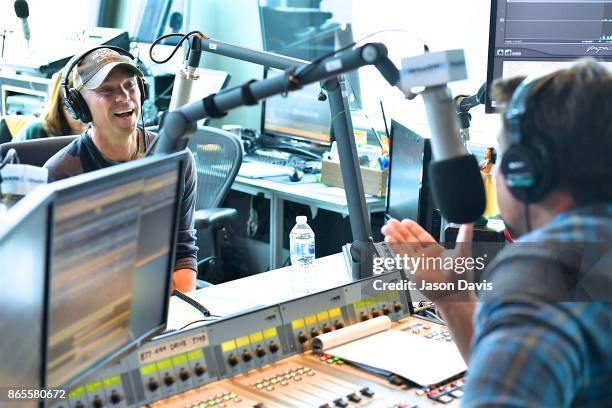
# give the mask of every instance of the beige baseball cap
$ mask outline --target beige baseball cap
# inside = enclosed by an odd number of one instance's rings
[[[82,88],[91,89],[95,89],[103,83],[106,78],[114,68],[121,66],[126,68],[136,76],[143,77],[143,73],[128,56],[123,55],[114,50],[106,48],[101,48],[90,53],[84,58],[73,72],[73,81],[74,87],[78,90]]]

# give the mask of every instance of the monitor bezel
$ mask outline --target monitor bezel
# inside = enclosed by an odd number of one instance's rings
[[[181,200],[184,190],[184,177],[189,153],[186,149],[169,155],[148,157],[137,161],[129,162],[68,178],[48,185],[52,190],[53,199],[48,208],[47,243],[47,260],[45,282],[45,308],[43,318],[42,363],[41,383],[43,387],[49,387],[47,375],[49,347],[48,341],[49,335],[50,304],[49,302],[51,275],[52,254],[51,239],[53,235],[52,220],[55,209],[55,201],[60,192],[71,192],[81,188],[99,184],[101,179],[110,179],[124,172],[132,174],[165,165],[167,163],[178,162],[179,178],[177,185],[177,203],[175,207],[171,242],[176,242],[178,235],[178,223],[180,215]],[[75,386],[94,372],[110,362],[117,359],[138,348],[148,340],[164,331],[167,325],[172,283],[172,275],[175,265],[176,245],[171,245],[168,264],[169,271],[166,283],[166,294],[163,298],[163,321],[151,330],[136,338],[102,358],[97,360],[86,369],[74,375],[63,383],[53,385],[68,389]]]
[[[497,6],[498,0],[491,0],[489,27],[488,55],[487,68],[487,75],[486,86],[487,92],[485,92],[485,113],[489,114],[494,113],[500,113],[499,109],[492,106],[492,101],[490,97],[490,92],[493,79],[493,75],[495,60],[494,62],[495,54],[494,50],[495,48],[496,32]]]

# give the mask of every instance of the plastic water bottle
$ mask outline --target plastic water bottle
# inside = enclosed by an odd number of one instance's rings
[[[292,267],[292,287],[293,291],[305,293],[309,292],[311,288],[313,262],[315,258],[315,235],[313,231],[307,223],[307,216],[296,216],[296,224],[290,233],[290,255]]]

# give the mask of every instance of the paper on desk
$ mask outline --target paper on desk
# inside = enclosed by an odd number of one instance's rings
[[[397,330],[390,329],[325,351],[325,352],[349,361],[394,373],[410,380],[422,386],[437,384],[447,379],[463,372],[467,369],[464,361],[454,343],[429,339]]]

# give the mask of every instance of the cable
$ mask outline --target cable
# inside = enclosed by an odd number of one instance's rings
[[[200,303],[198,302],[194,299],[176,290],[171,295],[176,296],[184,301],[188,303],[199,311],[206,317],[216,317],[218,318],[222,316],[220,316],[211,314],[211,312],[204,306]]]
[[[529,206],[527,202],[528,201],[524,201],[524,205],[525,219],[527,233],[531,232],[531,225],[529,211]]]
[[[16,151],[14,148],[10,148],[12,149],[9,149],[5,156],[0,163],[0,170],[4,167],[10,162],[12,164],[20,164],[20,162]]]
[[[199,319],[191,322],[183,326],[178,329],[171,329],[167,330],[162,333],[163,334],[173,333],[184,329],[194,324],[202,322],[209,322],[218,320],[221,317],[215,317],[217,318],[209,319]]]
[[[184,41],[196,33],[201,39],[205,39],[210,38],[198,30],[194,30],[186,34],[178,33],[171,33],[163,35],[156,39],[151,45],[149,52],[149,56],[152,61],[158,64],[162,64],[167,62],[173,57]],[[160,44],[162,40],[166,38],[173,37],[178,37],[182,37],[176,45],[170,55],[166,59],[162,60],[158,60],[153,57],[153,50],[156,45]],[[185,58],[186,60],[191,50],[191,45],[188,41],[188,51]]]

